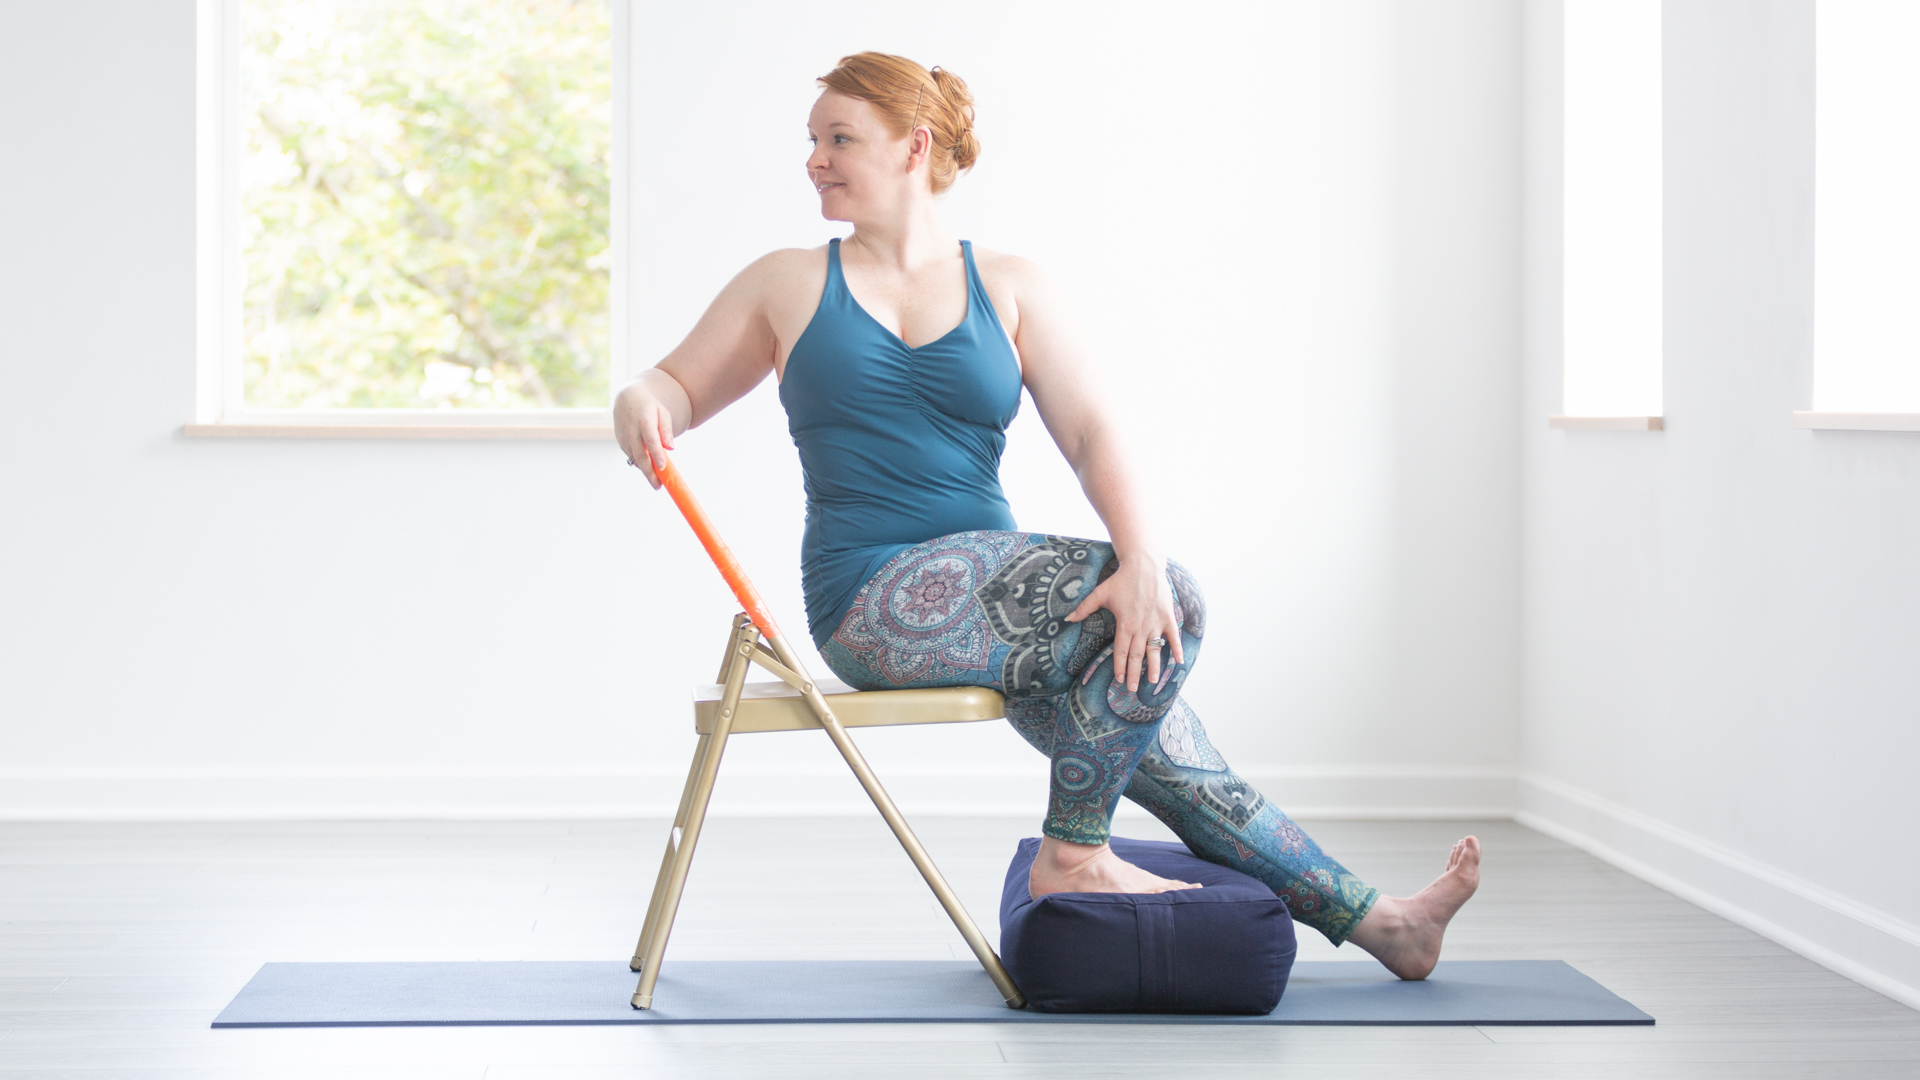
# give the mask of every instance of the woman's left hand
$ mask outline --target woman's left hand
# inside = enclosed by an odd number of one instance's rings
[[[1163,564],[1157,558],[1138,557],[1121,559],[1116,572],[1095,588],[1067,618],[1075,623],[1104,608],[1113,614],[1116,624],[1113,646],[1115,679],[1136,693],[1143,673],[1149,686],[1160,683],[1163,649],[1149,646],[1150,639],[1161,637],[1171,650],[1174,664],[1184,660],[1172,593]]]

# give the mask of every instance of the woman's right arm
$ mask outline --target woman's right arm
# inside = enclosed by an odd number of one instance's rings
[[[747,267],[724,288],[686,338],[655,367],[646,371],[618,392],[614,406],[614,428],[620,447],[656,489],[660,486],[651,466],[655,456],[672,447],[675,436],[705,421],[756,387],[772,370],[778,342],[769,313],[771,294],[780,282],[792,252],[776,252]]]

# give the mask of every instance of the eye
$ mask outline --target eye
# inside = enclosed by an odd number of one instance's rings
[[[842,135],[835,135],[834,138],[836,144],[845,144],[851,141],[848,136]]]

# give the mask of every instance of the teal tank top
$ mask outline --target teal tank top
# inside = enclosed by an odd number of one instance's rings
[[[978,275],[970,243],[962,241],[968,292],[967,314],[953,331],[919,348],[910,347],[861,308],[845,285],[837,238],[829,243],[827,280],[815,314],[789,355],[779,392],[804,472],[807,512],[801,552],[808,625],[816,645],[825,643],[843,619],[860,587],[889,560],[908,547],[952,532],[1013,529],[1016,524],[997,477],[1007,427],[1018,411],[1022,384],[1019,362]]]

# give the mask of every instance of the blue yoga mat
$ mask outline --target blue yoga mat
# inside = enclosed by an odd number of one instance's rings
[[[673,961],[662,972],[651,1011],[630,1008],[637,978],[622,962],[266,963],[212,1024],[216,1027],[901,1022],[1450,1025],[1652,1025],[1653,1018],[1562,961],[1443,961],[1426,982],[1401,982],[1372,962],[1317,961],[1296,963],[1279,1007],[1265,1016],[1203,1016],[1160,1014],[1044,1014],[1007,1008],[983,970],[971,961]]]

